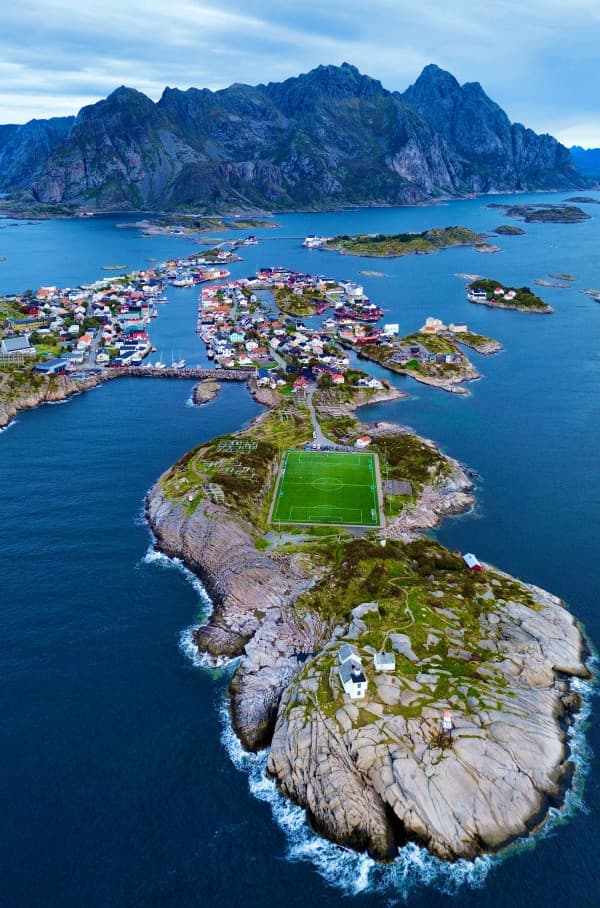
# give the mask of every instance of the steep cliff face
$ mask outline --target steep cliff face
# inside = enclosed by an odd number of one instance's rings
[[[68,135],[70,129],[75,120],[75,116],[45,120],[33,120],[21,126],[5,126],[0,128],[0,190],[21,189],[29,185],[42,169],[53,152]]]
[[[175,136],[169,123],[157,106],[142,93],[121,86],[105,100],[81,110],[67,140],[52,154],[40,176],[34,180],[31,187],[36,198],[45,202],[74,201],[86,200],[101,207],[114,204],[137,206],[158,204],[164,195],[165,187],[193,152]]]
[[[133,89],[120,88],[103,101],[82,109],[72,127],[55,141],[38,144],[35,157],[24,170],[18,135],[10,132],[0,150],[6,168],[5,189],[28,188],[38,201],[84,203],[98,206],[173,207],[188,204],[207,209],[230,207],[321,208],[333,205],[411,203],[437,197],[492,190],[575,187],[584,185],[567,151],[553,139],[512,123],[476,82],[461,87],[452,75],[430,65],[404,94],[393,93],[349,64],[322,67],[287,81],[252,87],[236,84],[222,91],[166,89],[157,104]]]
[[[595,181],[596,186],[600,177],[600,149],[596,148],[590,149],[585,149],[580,146],[572,146],[569,150],[573,162],[578,170],[586,176]]]
[[[479,83],[467,83],[461,86],[453,76],[433,65],[428,65],[415,83],[401,96],[435,132],[442,136],[458,155],[457,174],[464,187],[476,192],[507,189],[561,188],[581,184],[581,180],[566,148],[549,135],[539,135],[519,124],[511,124],[503,110],[487,96]]]

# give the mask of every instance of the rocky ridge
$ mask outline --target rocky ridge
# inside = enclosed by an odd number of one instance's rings
[[[519,124],[513,124],[477,83],[460,86],[453,76],[434,66],[426,67],[413,86],[403,93],[392,92],[348,64],[321,67],[281,83],[252,86],[236,84],[220,91],[166,89],[157,104],[133,88],[120,87],[107,98],[82,109],[74,120],[46,121],[0,129],[1,190],[20,193],[33,204],[84,206],[95,208],[228,210],[318,209],[332,206],[412,204],[438,198],[485,192],[584,187],[586,182],[576,169],[567,150],[550,136],[539,136]]]

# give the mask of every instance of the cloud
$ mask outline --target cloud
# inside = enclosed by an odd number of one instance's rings
[[[210,0],[103,0],[98,5],[71,0],[23,0],[4,9],[0,48],[0,77],[3,87],[0,122],[22,122],[34,116],[75,113],[82,106],[104,97],[120,84],[132,85],[156,100],[165,86],[222,88],[236,81],[253,84],[284,79],[323,63],[351,62],[392,89],[402,90],[416,78],[424,65],[432,61],[452,72],[461,81],[480,81],[489,95],[507,110],[510,117],[542,131],[568,127],[574,109],[588,113],[581,121],[590,136],[597,113],[595,86],[597,46],[600,35],[600,5],[594,0],[499,0],[487,5],[477,0],[434,0],[421,4],[406,0],[329,0],[279,0],[231,0],[221,6]],[[597,139],[600,146],[600,120]]]

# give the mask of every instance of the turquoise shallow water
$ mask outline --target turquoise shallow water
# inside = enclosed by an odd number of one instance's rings
[[[467,906],[597,906],[598,819],[600,804],[597,764],[588,753],[576,751],[590,768],[582,798],[568,821],[505,860],[444,869],[413,848],[393,868],[382,868],[313,837],[297,809],[286,806],[263,777],[261,759],[241,756],[221,711],[227,678],[197,668],[185,651],[185,632],[206,606],[197,588],[179,568],[145,557],[151,540],[141,517],[144,494],[157,476],[191,446],[222,431],[232,431],[259,411],[243,388],[227,386],[217,400],[200,410],[185,406],[191,387],[186,381],[118,381],[66,403],[23,414],[0,438],[0,556],[2,560],[1,661],[3,789],[2,906],[210,906],[238,900],[248,906],[350,903],[361,907],[404,903],[435,908],[455,901]],[[578,291],[600,285],[600,217],[579,225],[527,225],[527,236],[499,238],[503,253],[489,257],[461,248],[433,256],[375,262],[301,249],[304,234],[411,229],[453,224],[488,230],[505,220],[479,198],[438,207],[280,216],[280,230],[260,230],[261,245],[244,250],[245,261],[232,267],[233,277],[253,273],[259,265],[279,264],[362,280],[370,294],[405,331],[416,329],[427,315],[462,321],[503,341],[505,352],[493,358],[474,357],[484,376],[465,399],[395,379],[411,399],[364,410],[366,418],[396,419],[433,438],[481,475],[475,513],[445,523],[437,535],[448,546],[474,549],[484,559],[563,595],[594,641],[600,640],[597,554],[600,548],[600,476],[596,462],[599,437],[600,305]],[[0,222],[0,292],[93,280],[112,261],[140,267],[146,258],[188,253],[194,246],[187,240],[141,238],[135,231],[117,231],[109,218],[30,225]],[[557,313],[549,317],[488,310],[467,304],[457,272],[476,272],[519,284],[563,270],[579,277],[571,289],[542,291]],[[169,301],[151,327],[153,339],[168,359],[172,348],[193,363],[203,358],[195,333],[196,292],[169,290]],[[592,750],[599,750],[598,729],[593,711],[586,734]],[[381,278],[358,276],[364,269],[384,272]]]

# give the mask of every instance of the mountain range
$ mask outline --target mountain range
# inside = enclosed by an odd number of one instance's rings
[[[597,183],[600,176],[600,148],[586,149],[580,146],[571,146],[570,151],[571,155],[577,169],[586,177],[593,180]]]
[[[132,88],[120,87],[105,99],[81,109],[77,116],[32,121],[22,126],[0,126],[0,190],[22,200],[51,205],[158,210],[193,208],[197,211],[315,209],[352,205],[393,205],[490,192],[580,188],[587,185],[566,148],[549,135],[540,135],[509,119],[476,82],[462,85],[448,72],[428,64],[414,84],[402,93],[390,91],[346,62],[340,66],[322,66],[285,82],[254,86],[235,84],[222,90],[166,88],[157,103]]]

